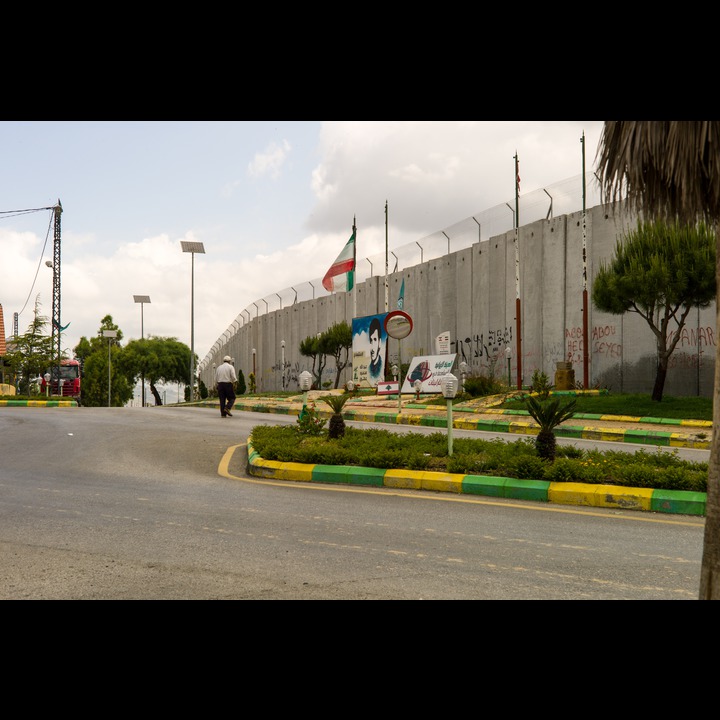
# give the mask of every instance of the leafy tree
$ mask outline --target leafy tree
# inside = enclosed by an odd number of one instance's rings
[[[133,387],[142,374],[149,383],[151,392],[155,400],[156,406],[162,405],[162,400],[156,385],[161,382],[166,384],[179,383],[189,383],[190,348],[173,337],[151,336],[143,339],[130,341],[125,348],[119,361],[119,369]]]
[[[53,356],[52,337],[46,334],[46,329],[49,324],[49,319],[40,312],[39,294],[35,302],[33,313],[33,318],[26,332],[8,345],[8,349],[4,362],[11,367],[13,372],[19,379],[18,394],[29,395],[31,380],[45,373],[52,363],[58,361]]]
[[[628,206],[649,219],[660,219],[692,225],[702,220],[714,227],[716,234],[716,258],[720,237],[718,230],[720,210],[720,121],[605,121],[597,155],[597,173],[606,203],[624,199]],[[720,433],[713,432],[708,470],[705,529],[699,593],[699,600],[720,599]],[[720,394],[720,357],[716,346],[714,381],[714,398]],[[720,402],[713,402],[713,425],[720,429]],[[720,277],[720,267],[716,267],[716,286]]]
[[[301,356],[312,358],[312,366],[311,371],[315,379],[313,385],[313,389],[321,389],[321,383],[322,375],[326,362],[326,356],[323,348],[325,344],[322,341],[322,333],[315,336],[309,336],[300,343],[299,349]]]
[[[350,363],[350,354],[352,346],[352,329],[346,321],[342,321],[333,325],[323,334],[325,337],[325,346],[327,350],[327,354],[332,356],[335,360],[336,370],[336,374],[334,386],[335,390],[339,387],[341,372]]]
[[[75,349],[76,357],[82,358],[83,373],[82,386],[82,403],[88,407],[102,407],[108,405],[108,390],[110,390],[110,405],[114,407],[123,407],[133,396],[133,383],[129,381],[122,370],[122,358],[123,350],[120,344],[124,334],[114,322],[111,315],[106,315],[102,319],[96,336],[89,339],[83,335]],[[118,335],[114,338],[103,337],[103,330],[114,330]]]
[[[692,307],[708,307],[716,298],[715,256],[715,233],[703,222],[691,226],[658,220],[639,222],[636,229],[617,242],[614,258],[601,264],[593,284],[592,297],[594,305],[600,310],[614,314],[634,312],[642,317],[655,335],[657,351],[657,367],[652,399],[658,402],[662,400],[669,360],[679,341],[688,314]]]

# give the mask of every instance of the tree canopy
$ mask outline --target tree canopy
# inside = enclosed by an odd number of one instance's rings
[[[659,221],[639,221],[637,229],[618,240],[613,258],[601,264],[593,283],[592,296],[594,305],[600,310],[614,314],[637,313],[644,319],[656,338],[657,356],[657,369],[652,399],[661,402],[670,357],[677,345],[688,314],[692,307],[708,307],[716,298],[715,233],[703,223],[690,226]]]

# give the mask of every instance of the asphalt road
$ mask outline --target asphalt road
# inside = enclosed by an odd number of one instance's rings
[[[698,594],[704,518],[628,511],[549,506],[542,503],[451,496],[447,493],[329,486],[252,478],[246,474],[245,440],[255,424],[294,422],[297,418],[236,411],[233,418],[221,419],[216,408],[177,407],[155,408],[0,408],[0,599],[488,599],[501,600],[558,599],[694,600]]]

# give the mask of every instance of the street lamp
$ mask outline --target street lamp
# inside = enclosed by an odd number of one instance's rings
[[[108,338],[108,407],[111,407],[111,347],[112,339],[117,337],[117,331],[113,330],[102,330],[103,337]]]
[[[452,400],[456,396],[458,385],[458,381],[456,377],[450,373],[442,377],[441,382],[443,395],[446,399],[447,403],[447,425],[448,447],[448,455],[452,457],[453,451],[453,444],[452,431],[453,427],[452,414]]]
[[[253,375],[253,383],[254,387],[253,392],[257,392],[257,388],[256,365],[256,348],[252,348],[252,353]]]
[[[302,419],[305,415],[307,411],[307,394],[312,386],[312,374],[306,370],[299,374],[300,387],[303,392],[303,404],[302,409],[299,415],[299,419]]]
[[[512,383],[511,376],[511,360],[512,352],[511,347],[507,344],[505,351],[505,356],[507,361],[508,379],[508,386],[510,387]]]
[[[144,339],[144,303],[150,303],[150,297],[146,295],[134,295],[134,302],[141,304],[141,340]],[[142,402],[142,407],[145,407],[146,403],[145,388],[144,367],[141,374],[142,390],[141,398]]]
[[[194,375],[194,254],[199,253],[205,254],[204,244],[200,242],[181,241],[182,251],[191,253],[192,260],[191,271],[191,343],[190,366],[190,381],[191,385],[190,392],[190,401],[194,400],[194,392],[195,388]]]
[[[398,414],[402,414],[402,402],[400,388],[400,383],[401,379],[400,377],[401,367],[397,364],[393,364],[391,369],[394,379],[398,386]]]
[[[286,346],[285,340],[281,340],[281,361],[282,369],[281,367],[282,377],[282,390],[285,391],[285,344]]]

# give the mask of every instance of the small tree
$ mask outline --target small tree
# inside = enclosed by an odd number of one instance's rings
[[[335,361],[336,369],[336,373],[334,385],[335,390],[339,387],[341,372],[349,364],[352,345],[352,330],[346,321],[342,321],[333,325],[324,335],[326,339],[325,346],[329,355],[332,355]]]
[[[529,414],[541,427],[535,441],[536,450],[541,458],[550,462],[555,460],[557,443],[555,435],[554,428],[575,414],[576,400],[572,400],[561,407],[559,397],[551,397],[541,401],[531,395],[524,398],[524,403]]]
[[[321,389],[322,375],[326,362],[326,358],[323,346],[322,335],[318,333],[318,336],[308,336],[300,343],[299,350],[302,356],[312,358],[312,367],[311,371],[314,377],[313,387],[316,389]]]
[[[347,394],[335,395],[324,396],[321,398],[333,411],[328,427],[328,435],[329,439],[338,439],[344,436],[346,427],[344,419],[342,415],[342,410],[347,401],[350,399],[351,395]]]
[[[238,395],[243,395],[246,391],[246,384],[244,376],[242,369],[239,369],[238,374],[238,379],[236,385],[236,391]]]
[[[708,307],[716,298],[715,244],[716,240],[714,232],[702,222],[695,225],[680,225],[659,220],[654,222],[639,222],[636,230],[617,242],[614,257],[608,262],[602,263],[593,284],[592,296],[594,305],[600,310],[616,314],[635,312],[644,319],[656,337],[657,357],[656,375],[652,395],[654,402],[662,400],[670,357],[678,344],[688,314],[692,307]]]
[[[42,374],[54,363],[56,364],[60,361],[53,355],[52,338],[44,332],[49,322],[48,318],[41,315],[39,295],[35,303],[32,320],[25,334],[18,336],[8,347],[8,351],[5,360],[19,379],[19,394],[30,394],[30,380]]]

